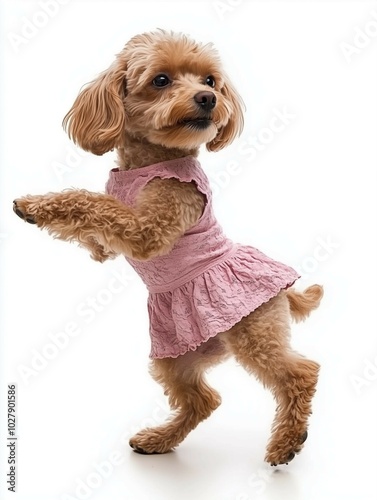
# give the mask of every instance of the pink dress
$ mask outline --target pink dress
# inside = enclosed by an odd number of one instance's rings
[[[112,169],[105,191],[129,206],[134,206],[138,193],[154,178],[174,178],[184,182],[194,182],[200,192],[206,196],[207,201],[203,214],[197,223],[178,240],[169,254],[146,261],[138,261],[130,258],[126,259],[140,276],[149,290],[148,307],[150,322],[151,349],[150,358],[176,357],[196,348],[210,338],[229,329],[251,312],[294,283],[299,276],[292,268],[271,259],[253,247],[235,244],[225,236],[213,213],[211,191],[208,180],[199,163],[194,157],[189,156],[180,159],[163,162],[137,169],[127,170]]]

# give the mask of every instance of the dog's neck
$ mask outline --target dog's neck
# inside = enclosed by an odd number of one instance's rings
[[[198,156],[199,150],[198,148],[192,149],[186,149],[170,148],[160,145],[153,144],[146,140],[133,137],[126,135],[123,147],[117,149],[117,154],[118,156],[117,163],[120,170],[127,170],[139,168],[161,162],[180,158],[191,155],[195,157]]]

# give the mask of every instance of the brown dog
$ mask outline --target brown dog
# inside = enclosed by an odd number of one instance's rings
[[[131,448],[140,453],[164,453],[174,448],[220,404],[220,396],[204,381],[205,370],[234,354],[238,362],[273,392],[278,405],[265,460],[273,465],[287,463],[300,451],[307,436],[308,421],[320,365],[294,352],[289,345],[290,319],[303,320],[319,305],[323,293],[322,287],[315,285],[300,293],[290,288],[297,276],[292,269],[274,261],[251,247],[236,246],[224,236],[212,213],[210,191],[207,180],[196,159],[201,144],[206,144],[208,151],[217,151],[231,143],[241,132],[243,125],[243,103],[222,69],[217,53],[211,46],[198,44],[183,35],[160,31],[136,36],[129,41],[111,66],[80,93],[64,120],[69,136],[85,150],[101,155],[116,148],[119,168],[112,171],[105,195],[81,190],[71,190],[39,196],[27,196],[14,202],[14,211],[26,221],[47,229],[53,236],[69,241],[75,240],[88,249],[95,260],[102,262],[123,253],[140,274],[150,290],[149,309],[151,320],[152,352],[151,374],[164,388],[174,413],[165,425],[139,432],[130,441]]]

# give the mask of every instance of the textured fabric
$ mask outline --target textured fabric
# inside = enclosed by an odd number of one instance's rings
[[[172,160],[129,171],[112,169],[106,187],[106,192],[129,206],[134,206],[139,192],[154,178],[174,178],[184,182],[195,182],[198,190],[206,196],[206,205],[203,213],[197,224],[184,234],[177,242],[169,254],[146,261],[127,260],[140,276],[149,290],[148,307],[150,320],[151,358],[177,357],[190,350],[194,350],[202,343],[219,333],[227,330],[262,304],[277,295],[279,291],[292,285],[299,276],[292,268],[271,259],[253,247],[235,244],[225,236],[213,213],[212,204],[212,196],[208,180],[199,163],[194,157],[189,156],[176,160]]]

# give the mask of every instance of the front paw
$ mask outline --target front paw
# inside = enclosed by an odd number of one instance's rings
[[[35,207],[30,207],[30,203],[28,202],[27,198],[21,198],[23,199],[18,199],[13,201],[13,211],[22,219],[31,224],[37,224],[36,216],[37,216],[36,212]]]
[[[41,228],[45,227],[49,228],[52,224],[65,222],[68,213],[70,213],[70,207],[74,193],[50,193],[43,195],[30,195],[14,200],[13,205],[14,212],[21,218],[27,222],[32,224],[36,224]]]

